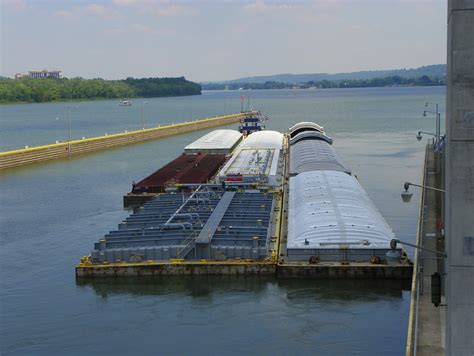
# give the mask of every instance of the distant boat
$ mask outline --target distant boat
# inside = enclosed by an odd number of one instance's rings
[[[239,127],[239,131],[245,135],[249,135],[254,132],[261,131],[265,129],[265,126],[264,121],[270,119],[266,116],[261,114],[261,112],[257,112],[256,114],[251,114],[247,116],[247,115],[242,119],[240,121],[241,125]]]
[[[119,104],[121,106],[132,106],[132,101],[128,100],[121,100]]]

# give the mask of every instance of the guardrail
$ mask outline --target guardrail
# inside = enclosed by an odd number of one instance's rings
[[[406,351],[406,356],[416,356],[417,340],[418,317],[420,289],[422,288],[423,278],[423,270],[422,266],[421,253],[420,249],[416,249],[413,270],[413,275],[411,289],[411,295],[409,315]],[[418,218],[416,245],[420,247],[422,240],[424,216],[425,194],[425,189],[422,189],[422,193]],[[429,150],[429,145],[427,145],[425,149],[425,157],[423,169],[423,181],[422,185],[425,186],[427,177],[427,169]]]
[[[110,148],[120,146],[166,137],[223,125],[239,122],[241,118],[254,112],[248,113],[241,113],[186,122],[155,127],[151,128],[96,137],[35,147],[4,152],[0,152],[0,170],[61,158],[67,158],[71,156]]]

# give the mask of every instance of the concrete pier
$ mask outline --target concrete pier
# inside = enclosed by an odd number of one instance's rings
[[[431,275],[436,272],[443,274],[444,257],[429,251],[418,249],[415,252],[415,266],[412,285],[407,344],[407,356],[416,355],[445,355],[444,342],[444,322],[445,306],[435,307],[431,299]],[[444,251],[444,238],[440,224],[441,218],[441,193],[430,189],[423,189],[422,194],[417,235],[417,245],[431,250]],[[440,187],[441,171],[437,169],[437,155],[433,150],[433,145],[427,145],[426,148],[423,178],[423,185],[430,187]]]
[[[29,148],[4,152],[0,152],[0,171],[5,169],[61,158],[65,158],[90,152],[95,151],[157,139],[205,129],[234,123],[238,122],[247,115],[252,115],[256,112],[247,112],[192,121],[182,123],[172,124],[151,128],[134,131],[108,135],[73,141]]]

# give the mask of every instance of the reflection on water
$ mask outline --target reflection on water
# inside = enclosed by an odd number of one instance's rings
[[[340,303],[346,301],[350,303],[359,300],[365,303],[387,298],[402,298],[402,292],[410,290],[410,281],[396,280],[351,280],[277,279],[271,276],[266,277],[250,276],[155,276],[153,277],[131,277],[117,279],[111,278],[76,278],[76,285],[81,288],[92,288],[97,295],[103,298],[113,295],[119,294],[145,296],[154,295],[159,296],[168,295],[175,295],[176,297],[187,296],[198,298],[224,292],[230,294],[250,293],[254,295],[261,293],[271,286],[285,291],[287,299],[295,302],[313,299],[323,303]]]
[[[287,290],[287,298],[296,302],[312,298],[325,303],[339,303],[361,301],[365,303],[382,299],[398,298],[402,298],[402,291],[410,291],[410,281],[394,280],[310,280],[287,279],[278,281],[278,286]]]
[[[400,281],[338,280],[308,280],[302,279],[278,280],[272,277],[181,276],[176,277],[149,277],[114,280],[109,278],[100,279],[78,280],[77,286],[83,293],[92,290],[100,298],[104,310],[123,308],[123,302],[131,303],[126,307],[139,315],[146,311],[150,316],[133,325],[141,330],[152,328],[160,341],[160,350],[174,354],[185,353],[208,353],[202,350],[212,347],[212,354],[270,354],[307,353],[321,355],[338,355],[353,354],[378,355],[382,349],[386,355],[403,355],[406,322],[408,317],[403,301],[407,300],[409,283]],[[190,343],[174,343],[185,336]]]
[[[226,276],[155,276],[157,277],[123,278],[119,279],[107,278],[77,278],[76,282],[77,286],[84,288],[91,287],[97,295],[106,298],[110,295],[118,294],[139,295],[169,295],[199,297],[208,296],[216,292],[224,291],[228,293],[241,293],[245,292],[254,293],[258,293],[265,289],[267,283],[275,283],[275,279],[271,277],[264,277],[256,278],[249,276],[244,277]]]

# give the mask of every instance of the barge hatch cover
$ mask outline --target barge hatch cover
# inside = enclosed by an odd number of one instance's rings
[[[309,171],[290,178],[289,190],[288,223],[288,236],[287,251],[289,260],[306,260],[312,256],[316,256],[321,260],[368,260],[372,256],[378,256],[385,259],[385,253],[390,250],[390,241],[394,238],[394,234],[357,180],[357,179],[342,172],[332,171]]]

